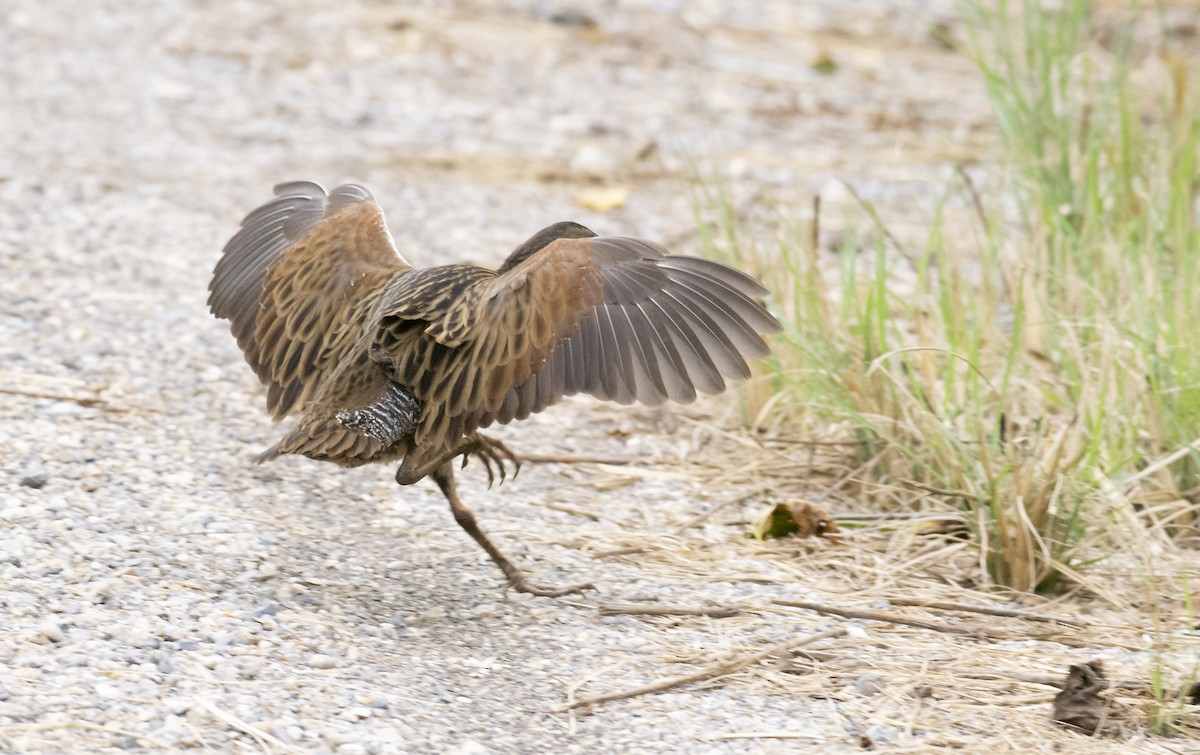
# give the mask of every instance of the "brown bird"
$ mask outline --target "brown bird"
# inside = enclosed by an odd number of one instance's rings
[[[209,287],[211,312],[228,320],[246,359],[267,388],[267,407],[276,420],[295,413],[299,421],[258,462],[293,453],[346,466],[401,460],[395,480],[405,486],[431,476],[448,500],[456,521],[482,546],[516,590],[554,597],[591,586],[537,587],[488,539],[456,492],[453,461],[479,456],[491,482],[521,464],[503,443],[478,433],[480,428],[526,418],[568,395],[583,393],[624,404],[684,402],[725,389],[725,379],[750,376],[745,357],[766,357],[769,348],[759,335],[779,330],[779,324],[755,299],[768,293],[757,282],[733,268],[700,258],[672,255],[652,242],[622,237],[600,237],[581,225],[564,221],[543,229],[517,248],[496,271],[463,263],[416,270],[397,252],[378,204],[364,187],[344,185],[327,194],[317,183],[296,182],[277,185],[274,198],[251,213],[225,247]]]

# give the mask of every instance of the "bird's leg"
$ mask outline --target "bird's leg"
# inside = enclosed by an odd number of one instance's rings
[[[511,562],[491,541],[479,526],[473,514],[460,500],[457,493],[452,461],[448,460],[430,474],[448,500],[455,520],[488,554],[504,573],[511,587],[518,591],[546,597],[558,597],[595,588],[590,583],[554,588],[542,587],[527,580],[522,571]]]
[[[518,591],[551,597],[556,597],[594,588],[590,583],[558,588],[545,588],[529,582],[522,573],[490,540],[479,526],[473,514],[459,499],[456,489],[453,460],[462,454],[464,467],[469,455],[476,455],[482,460],[488,473],[490,487],[498,473],[502,482],[507,474],[506,461],[514,466],[514,478],[520,467],[520,461],[503,443],[479,434],[473,434],[459,440],[450,450],[439,449],[432,451],[419,448],[408,454],[396,472],[396,481],[402,485],[412,484],[428,476],[433,478],[449,502],[456,522],[483,548],[504,573],[510,585]]]

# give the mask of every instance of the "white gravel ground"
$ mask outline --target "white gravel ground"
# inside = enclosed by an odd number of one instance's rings
[[[945,17],[947,3],[633,1],[585,5],[598,27],[572,25],[568,7],[534,0],[383,3],[133,0],[81,3],[9,0],[0,15],[0,483],[0,750],[16,752],[163,750],[362,752],[856,752],[860,733],[820,701],[790,698],[768,684],[689,689],[606,706],[590,716],[555,712],[572,685],[594,674],[624,687],[663,676],[668,644],[685,657],[711,647],[822,630],[820,618],[740,639],[710,620],[666,625],[613,616],[565,602],[502,594],[498,571],[456,526],[432,485],[397,488],[387,467],[347,471],[295,458],[258,468],[248,461],[279,436],[226,326],[207,315],[205,286],[222,244],[277,180],[362,181],[378,195],[406,257],[426,264],[465,259],[494,263],[530,231],[568,217],[602,230],[669,239],[692,226],[685,181],[689,156],[713,156],[745,186],[764,187],[779,198],[802,197],[837,177],[858,177],[876,197],[904,197],[983,123],[979,89],[963,63],[929,41],[929,26]],[[750,600],[760,586],[642,573],[635,562],[590,558],[633,526],[652,532],[720,495],[664,476],[608,491],[589,486],[589,468],[542,465],[488,495],[469,469],[464,490],[485,524],[539,579],[597,581],[603,596],[692,602]],[[503,433],[517,450],[598,455],[679,454],[690,436],[668,413],[598,408],[578,401]],[[574,194],[590,184],[631,186],[628,206],[603,216],[572,205]],[[748,730],[809,735],[811,739],[721,739]],[[841,69],[824,77],[809,64],[830,52]],[[595,512],[599,522],[548,509],[551,502]]]

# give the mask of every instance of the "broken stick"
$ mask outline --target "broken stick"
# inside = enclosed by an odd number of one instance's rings
[[[842,628],[836,628],[798,640],[790,640],[779,643],[744,657],[712,666],[692,674],[665,680],[640,687],[598,695],[573,701],[556,709],[556,713],[578,708],[655,693],[735,673],[771,656],[786,653],[796,648],[822,640],[844,635],[846,630]]]

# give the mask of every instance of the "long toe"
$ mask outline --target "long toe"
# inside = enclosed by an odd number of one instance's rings
[[[560,597],[572,594],[579,594],[587,590],[596,590],[595,586],[591,582],[573,585],[557,587],[542,586],[521,578],[510,581],[510,586],[517,591],[545,597]]]

